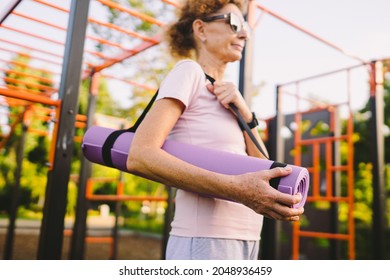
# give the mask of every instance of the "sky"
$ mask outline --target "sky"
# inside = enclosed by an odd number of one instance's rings
[[[307,35],[274,17],[257,9],[255,17],[258,21],[251,38],[254,47],[253,54],[253,83],[259,86],[255,96],[252,100],[251,106],[260,119],[266,119],[275,115],[275,93],[277,85],[322,73],[360,64],[357,60],[353,59]],[[378,59],[390,57],[390,18],[387,13],[390,9],[390,0],[256,0],[256,2],[282,17],[341,48],[345,51],[368,61]],[[300,84],[299,89],[299,95],[331,103],[345,102],[347,98],[346,81],[346,75],[343,71],[341,74]],[[367,77],[367,70],[363,67],[351,72],[351,105],[353,110],[359,110],[367,101],[368,96]],[[114,97],[120,100],[128,97],[129,90],[122,84],[112,82],[111,88],[115,92]],[[296,109],[296,99],[287,96],[282,106],[287,112]],[[226,78],[237,81],[237,63],[230,66]],[[34,7],[32,0],[24,0],[22,6],[30,12]],[[0,13],[12,0],[0,0]],[[298,89],[294,86],[286,87],[287,92],[296,93]],[[304,102],[299,104],[301,109],[309,108],[310,104]],[[56,31],[54,38],[62,38],[66,35]],[[50,0],[59,3],[67,3],[71,0]],[[54,22],[61,22],[60,18],[55,18]],[[3,30],[0,36],[6,36]],[[31,31],[36,29],[30,26]],[[54,17],[60,16],[53,14]]]
[[[257,15],[258,23],[255,29],[253,80],[255,84],[265,84],[260,89],[257,97],[253,98],[252,108],[263,118],[273,116],[275,112],[275,97],[276,85],[335,70],[361,64],[358,60],[353,59],[296,29],[274,17],[268,14],[263,14],[260,9]],[[318,36],[347,52],[367,61],[390,57],[390,18],[387,13],[390,9],[390,1],[384,0],[259,0],[258,3],[275,13]],[[298,85],[301,96],[312,97],[317,100],[323,100],[333,103],[339,103],[347,100],[347,83],[346,72]],[[359,110],[367,101],[369,92],[367,85],[367,70],[363,67],[351,72],[351,105],[353,110]],[[290,104],[295,103],[296,99],[289,97],[283,106],[287,112]],[[296,93],[295,85],[286,90]]]

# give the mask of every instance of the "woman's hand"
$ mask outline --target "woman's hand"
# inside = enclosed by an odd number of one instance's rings
[[[300,215],[304,212],[304,208],[291,208],[291,206],[300,202],[302,198],[302,194],[291,195],[280,192],[269,185],[269,180],[276,177],[286,176],[292,172],[291,167],[286,167],[282,168],[278,167],[273,169],[244,174],[237,176],[239,182],[238,183],[243,191],[237,194],[237,200],[256,212],[265,216],[266,217],[278,220],[295,221],[299,220]]]
[[[207,85],[207,89],[216,96],[221,105],[230,110],[230,104],[234,104],[238,109],[240,113],[243,117],[245,121],[249,123],[252,119],[252,114],[248,106],[243,97],[237,88],[234,83],[226,81],[216,81],[213,85],[209,84]]]

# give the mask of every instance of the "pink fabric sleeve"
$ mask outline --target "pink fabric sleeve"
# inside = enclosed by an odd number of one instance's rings
[[[169,73],[163,81],[160,86],[159,92],[157,100],[164,98],[174,98],[179,100],[187,107],[198,92],[199,87],[201,82],[204,82],[205,76],[200,66],[195,62],[191,60],[187,59],[178,62],[175,66]]]

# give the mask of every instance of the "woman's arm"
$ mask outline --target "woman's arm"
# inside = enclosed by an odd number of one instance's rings
[[[302,198],[298,195],[292,196],[277,191],[269,185],[269,180],[274,177],[287,176],[292,170],[287,168],[278,168],[235,176],[216,173],[195,166],[181,160],[167,153],[161,148],[169,133],[184,110],[184,105],[176,99],[164,98],[156,102],[138,129],[131,146],[127,163],[128,170],[132,173],[141,174],[153,180],[185,190],[221,197],[241,203],[259,213],[272,218],[282,220],[298,220],[304,209],[292,209],[288,206],[298,203]]]
[[[264,152],[266,157],[262,154],[253,142],[252,140],[246,131],[242,132],[244,133],[245,142],[248,155],[255,157],[261,158],[266,159],[264,158],[269,158],[269,155],[264,143],[261,138],[259,133],[256,127],[252,129],[251,130],[257,141],[261,147]]]

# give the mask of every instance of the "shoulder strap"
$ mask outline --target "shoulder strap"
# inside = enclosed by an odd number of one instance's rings
[[[266,154],[257,140],[253,134],[247,123],[245,121],[242,116],[238,110],[238,108],[232,103],[229,104],[229,105],[236,115],[239,123],[241,127],[245,128],[244,129],[247,133],[252,141],[264,157],[268,159],[268,158],[266,155]],[[205,74],[207,79],[208,79],[213,85],[215,81],[216,80],[207,74]]]
[[[135,132],[147,114],[156,99],[158,94],[158,89],[157,91],[150,101],[146,107],[143,112],[132,127],[125,129],[113,131],[107,138],[104,143],[102,147],[102,157],[104,162],[107,166],[114,167],[113,164],[111,154],[111,150],[114,144],[117,139],[122,133],[129,132]],[[231,108],[237,116],[238,121],[248,134],[251,139],[256,146],[263,155],[265,157],[268,159],[264,151],[253,134],[251,130],[239,112],[237,107],[233,104],[229,104]],[[206,78],[214,85],[215,80],[214,78],[205,73]]]
[[[143,112],[132,127],[126,129],[116,130],[111,133],[107,138],[104,143],[102,147],[102,157],[105,164],[110,167],[114,167],[113,164],[111,154],[111,150],[115,142],[120,135],[126,132],[135,132],[141,123],[152,106],[157,97],[158,93],[158,89],[157,91],[151,99],[146,107]]]

